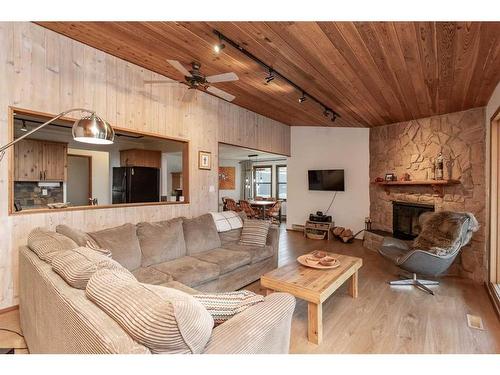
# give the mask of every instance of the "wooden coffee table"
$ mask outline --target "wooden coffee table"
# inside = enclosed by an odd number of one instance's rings
[[[322,341],[322,303],[334,293],[346,280],[350,279],[350,293],[353,298],[357,298],[358,294],[358,271],[362,264],[361,258],[331,253],[328,254],[336,258],[341,262],[340,266],[334,269],[316,269],[304,266],[296,262],[278,268],[266,274],[261,277],[261,283],[262,287],[266,288],[268,294],[274,291],[285,292],[289,293],[308,302],[308,337],[309,341],[319,345]]]

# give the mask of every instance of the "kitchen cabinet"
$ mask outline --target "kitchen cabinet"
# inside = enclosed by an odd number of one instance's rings
[[[161,168],[161,151],[148,150],[140,149],[131,149],[127,150],[120,150],[120,166],[125,167],[146,167]]]
[[[38,140],[24,139],[14,145],[14,181],[66,181],[67,171],[67,143],[40,141]]]

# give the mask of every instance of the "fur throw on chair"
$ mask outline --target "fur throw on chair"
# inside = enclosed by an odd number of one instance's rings
[[[435,254],[439,256],[445,256],[454,252],[457,248],[465,245],[470,241],[473,232],[479,230],[479,223],[472,213],[465,213],[446,211],[435,212],[427,216],[422,222],[422,229],[420,234],[413,242],[413,249],[417,249],[427,251]],[[466,234],[461,233],[462,226],[468,220],[468,226]]]

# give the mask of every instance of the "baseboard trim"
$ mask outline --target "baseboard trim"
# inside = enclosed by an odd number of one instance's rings
[[[19,309],[19,305],[13,305],[15,306],[11,306],[3,309],[0,309],[0,315],[11,311],[17,310]]]
[[[493,283],[487,282],[486,283],[486,288],[488,292],[488,294],[491,300],[495,310],[497,314],[498,319],[500,320],[500,285],[494,285]]]

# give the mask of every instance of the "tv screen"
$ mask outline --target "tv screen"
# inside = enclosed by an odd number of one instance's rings
[[[344,170],[309,170],[308,173],[309,190],[322,191],[345,191],[344,180]]]

